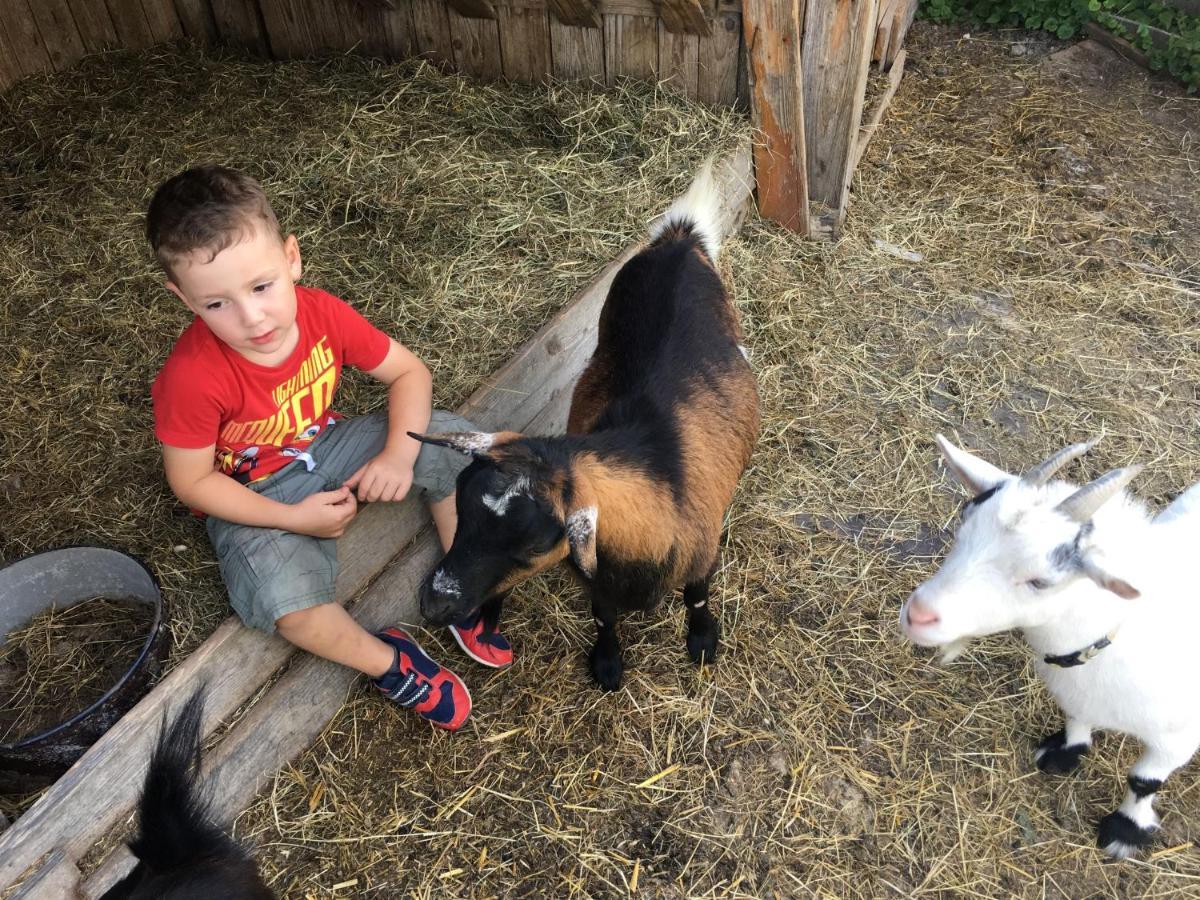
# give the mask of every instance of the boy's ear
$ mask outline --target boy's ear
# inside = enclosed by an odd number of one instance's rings
[[[291,278],[294,282],[299,280],[303,272],[302,260],[297,240],[294,234],[289,234],[284,242],[284,250],[285,256],[289,264]]]

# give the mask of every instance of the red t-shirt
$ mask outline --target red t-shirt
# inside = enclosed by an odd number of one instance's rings
[[[251,362],[218,339],[198,317],[183,331],[152,386],[156,436],[164,445],[194,450],[216,444],[216,468],[243,483],[259,480],[298,459],[312,466],[305,449],[337,415],[331,408],[343,363],[368,371],[384,362],[391,340],[343,301],[321,290],[296,285],[297,319],[300,335],[296,348],[284,362],[270,367]]]

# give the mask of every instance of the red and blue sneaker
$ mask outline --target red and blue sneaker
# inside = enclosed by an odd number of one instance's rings
[[[373,684],[388,698],[404,708],[412,709],[435,726],[451,731],[457,731],[466,720],[471,710],[471,698],[465,684],[454,674],[431,659],[408,634],[397,628],[389,628],[375,635],[394,648],[395,660],[388,672],[373,680]]]
[[[449,626],[450,631],[456,641],[466,654],[480,664],[493,668],[503,668],[512,664],[513,656],[511,645],[494,624],[489,625],[480,611],[459,623]]]

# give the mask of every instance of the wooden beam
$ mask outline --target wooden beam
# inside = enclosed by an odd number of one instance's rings
[[[754,150],[754,164],[760,214],[802,235],[809,234],[804,96],[800,49],[803,20],[799,0],[745,0],[743,8],[743,32],[746,49],[752,123],[761,136]]]
[[[902,49],[893,61],[888,77],[888,85],[864,119],[860,129],[851,165],[852,171],[857,168],[867,148],[900,84],[903,74],[906,57],[906,50]]]
[[[446,3],[463,17],[495,20],[497,16],[496,10],[490,0],[446,0]]]
[[[809,199],[824,208],[820,215],[827,216],[835,234],[845,217],[852,171],[851,165],[863,108],[871,52],[873,48],[877,0],[809,0],[802,53],[805,67],[804,102],[804,125],[807,154]]]
[[[547,0],[547,4],[554,16],[564,25],[592,28],[600,28],[602,23],[599,12],[591,0]]]
[[[292,653],[286,642],[253,631],[230,619],[92,747],[29,811],[0,836],[0,892],[54,849],[59,849],[70,859],[78,859],[116,824],[127,818],[135,802],[163,712],[176,707],[202,681],[210,686],[203,730],[206,735],[256,691]],[[594,345],[597,315],[618,268],[642,245],[639,240],[614,261],[473,394],[459,411],[483,428],[551,433],[562,429],[573,386]],[[303,655],[289,671],[306,673],[267,693],[223,740],[234,741],[211,757],[223,766],[218,778],[225,816],[237,811],[259,782],[264,758],[285,760],[302,750],[340,705],[349,681],[323,689],[335,668]],[[402,503],[367,505],[337,547],[344,575],[355,575],[352,586],[338,576],[338,599],[377,572],[429,522],[419,499]],[[352,610],[368,625],[419,619],[412,579],[427,573],[432,536],[415,542],[370,587]],[[743,145],[716,169],[723,200],[718,218],[722,234],[732,233],[740,224],[750,190],[749,149]],[[295,704],[310,693],[323,696],[320,723],[314,710],[295,716]],[[106,867],[111,876],[120,866]],[[342,554],[356,545],[359,552]]]
[[[8,900],[61,900],[75,897],[81,881],[81,874],[76,864],[61,851],[55,850],[45,860],[21,885]]]
[[[700,0],[661,0],[659,16],[668,31],[681,34],[706,35],[711,34],[711,26]]]

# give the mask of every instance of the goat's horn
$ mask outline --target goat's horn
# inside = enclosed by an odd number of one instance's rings
[[[1022,476],[1022,481],[1031,486],[1041,486],[1047,483],[1054,474],[1069,463],[1084,454],[1096,444],[1097,440],[1073,444],[1057,452],[1030,470]]]
[[[1135,478],[1144,467],[1140,464],[1110,471],[1081,488],[1057,505],[1056,510],[1078,523],[1087,522],[1102,505],[1110,499]]]

